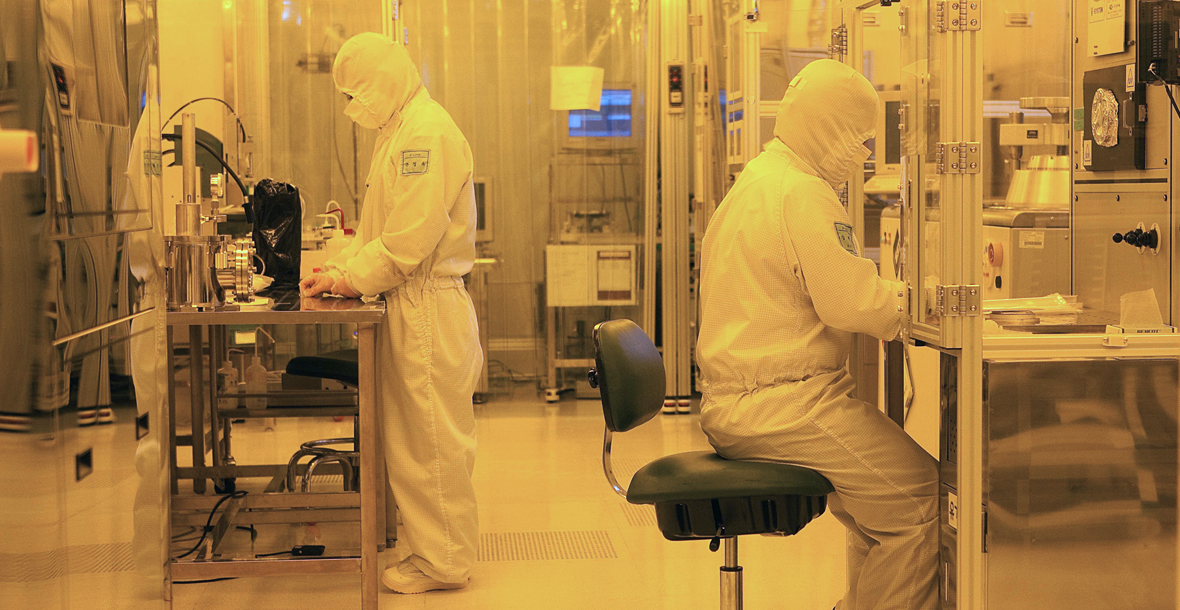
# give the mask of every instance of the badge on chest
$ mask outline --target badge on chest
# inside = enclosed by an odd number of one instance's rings
[[[429,170],[430,154],[430,150],[407,150],[402,152],[401,157],[401,175],[405,176],[412,175],[425,175]]]

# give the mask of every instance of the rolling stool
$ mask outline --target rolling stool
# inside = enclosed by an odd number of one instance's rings
[[[354,417],[354,436],[350,438],[339,438],[312,440],[301,444],[300,448],[289,461],[286,473],[286,487],[288,491],[296,491],[297,466],[303,457],[312,457],[299,487],[302,492],[308,492],[311,478],[318,467],[326,463],[338,463],[343,471],[344,491],[354,491],[354,473],[359,457],[358,437],[355,431],[355,421]],[[286,374],[331,379],[353,387],[358,386],[358,357],[356,349],[331,352],[314,356],[302,356],[291,359],[287,364]],[[352,450],[335,449],[332,445],[352,444]]]
[[[295,492],[295,481],[297,477],[297,467],[303,457],[312,457],[301,480],[300,490],[304,492],[309,491],[310,481],[316,469],[324,463],[337,463],[341,466],[343,475],[343,491],[358,491],[353,487],[354,475],[354,470],[357,466],[355,460],[359,459],[359,449],[356,445],[356,438],[335,438],[308,441],[301,444],[300,448],[289,461],[286,472],[286,490]],[[354,448],[350,451],[335,449],[329,445],[342,445],[351,443]]]
[[[710,539],[710,551],[717,551],[724,539],[725,561],[720,570],[722,610],[742,610],[742,569],[738,562],[737,536],[753,534],[793,535],[826,510],[826,496],[835,489],[824,476],[808,468],[779,463],[727,460],[710,451],[688,452],[662,457],[641,468],[632,479],[629,490],[619,486],[611,465],[612,433],[629,431],[652,419],[662,408],[665,395],[665,370],[661,356],[647,335],[631,320],[609,320],[594,328],[595,367],[589,370],[590,385],[600,388],[606,426],[603,450],[603,470],[612,488],[632,504],[655,504],[658,528],[669,541]]]

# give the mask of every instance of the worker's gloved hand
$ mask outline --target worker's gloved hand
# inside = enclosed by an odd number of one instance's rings
[[[302,279],[299,284],[300,294],[305,297],[310,297],[317,296],[324,293],[329,293],[333,292],[333,288],[336,283],[336,279],[332,275],[321,273],[315,273]]]
[[[361,297],[362,295],[354,290],[348,283],[346,279],[342,278],[335,282],[335,284],[332,289],[332,293],[343,297],[356,299]]]

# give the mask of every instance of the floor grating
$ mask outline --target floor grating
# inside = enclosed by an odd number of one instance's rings
[[[626,518],[629,525],[638,527],[643,526],[657,526],[657,521],[654,505],[639,505],[627,503],[621,503],[620,507]]]
[[[0,554],[0,566],[6,566],[5,570],[0,570],[0,582],[32,582],[56,579],[68,574],[84,574],[134,571],[134,566],[131,543],[109,543],[103,544],[71,546],[50,551],[20,554]]]
[[[614,559],[618,557],[616,552],[606,531],[591,531],[485,533],[481,535],[478,556],[478,561],[560,560],[571,559]]]

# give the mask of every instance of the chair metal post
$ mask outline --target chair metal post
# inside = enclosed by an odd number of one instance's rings
[[[619,484],[613,470],[611,455],[613,432],[608,426],[604,431],[603,451],[602,460],[604,473],[613,490],[626,500],[628,491]]]
[[[743,610],[743,591],[742,568],[738,563],[738,541],[737,537],[724,538],[724,547],[725,561],[724,566],[720,568],[720,582],[721,604],[721,610]]]

